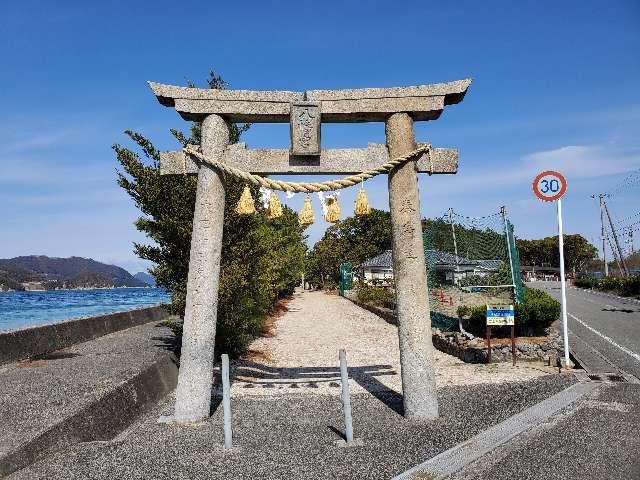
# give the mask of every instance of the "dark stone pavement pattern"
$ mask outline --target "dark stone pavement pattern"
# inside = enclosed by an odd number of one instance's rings
[[[222,449],[222,408],[217,408],[208,422],[188,427],[157,423],[159,416],[172,414],[173,395],[113,441],[78,444],[13,474],[12,479],[174,479],[388,479],[496,424],[574,383],[576,378],[568,373],[540,377],[532,381],[444,388],[439,391],[441,417],[436,421],[416,423],[405,420],[399,413],[402,404],[400,396],[392,391],[352,396],[355,437],[363,440],[363,447],[341,448],[334,443],[341,438],[343,423],[339,397],[326,395],[239,396],[232,399],[235,450],[230,453]]]
[[[507,445],[483,457],[452,476],[451,480],[556,480],[580,480],[587,479],[610,480],[634,480],[640,477],[640,385],[627,383],[604,384],[587,399],[580,402],[575,409],[569,409],[553,417],[547,422],[519,436]]]

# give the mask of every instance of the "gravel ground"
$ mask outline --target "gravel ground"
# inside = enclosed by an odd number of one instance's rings
[[[275,337],[257,339],[249,348],[256,353],[249,359],[232,362],[233,383],[232,395],[265,395],[303,393],[339,395],[338,350],[346,348],[351,378],[351,393],[356,394],[382,390],[401,392],[401,385],[397,328],[370,312],[341,297],[320,292],[296,293],[288,306],[289,310],[276,323]],[[541,364],[522,363],[514,368],[510,363],[496,364],[466,364],[457,358],[434,349],[434,362],[438,388],[456,385],[466,385],[530,380],[557,371]]]
[[[222,413],[218,391],[211,419],[194,427],[157,423],[158,417],[172,414],[174,400],[173,395],[113,441],[80,444],[55,454],[13,475],[15,479],[144,479],[148,478],[209,479],[283,479],[287,478],[340,479],[378,479],[389,478],[445,450],[574,383],[574,375],[556,374],[529,366],[514,368],[509,365],[467,365],[456,358],[434,351],[441,418],[428,422],[410,422],[403,418],[396,328],[345,299],[316,292],[295,295],[286,314],[277,320],[274,337],[258,339],[252,346],[252,358],[233,362],[232,405],[235,449],[231,452],[222,450]],[[355,436],[363,441],[363,447],[337,447],[336,441],[341,439],[343,426],[337,367],[339,348],[347,349],[350,367]]]
[[[387,479],[461,442],[487,428],[563,389],[575,381],[573,375],[555,375],[518,383],[444,387],[439,391],[441,416],[436,422],[409,422],[398,414],[402,401],[398,394],[358,395],[353,397],[354,433],[365,445],[351,448],[338,447],[335,442],[340,439],[343,428],[340,399],[329,395],[305,395],[245,396],[232,398],[235,452],[222,451],[222,408],[217,408],[208,422],[189,427],[157,423],[157,417],[171,413],[173,405],[172,397],[113,442],[95,442],[72,447],[13,475],[15,479],[172,479]]]
[[[0,366],[0,456],[7,453],[60,420],[73,414],[93,401],[101,394],[145,369],[165,352],[164,341],[172,334],[168,329],[156,326],[157,321],[111,334],[52,353],[33,361],[24,361]]]

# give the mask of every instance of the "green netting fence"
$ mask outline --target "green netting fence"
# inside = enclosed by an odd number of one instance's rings
[[[463,306],[473,307],[489,304],[508,304],[522,302],[523,288],[520,273],[520,263],[512,226],[504,209],[491,215],[480,217],[471,217],[460,215],[451,209],[439,218],[425,220],[423,235],[426,261],[427,265],[431,308],[431,316],[433,325],[444,330],[454,330],[458,328],[458,307]]]

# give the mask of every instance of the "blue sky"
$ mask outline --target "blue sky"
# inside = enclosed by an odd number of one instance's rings
[[[0,52],[4,63],[0,80],[0,257],[33,254],[91,257],[137,271],[146,266],[132,254],[132,242],[145,239],[132,225],[139,212],[115,183],[116,162],[110,145],[127,142],[121,131],[131,128],[151,138],[160,149],[178,148],[167,130],[188,126],[174,111],[159,105],[145,84],[147,80],[184,85],[187,78],[203,84],[210,67],[221,73],[233,88],[293,90],[411,85],[474,78],[464,102],[447,108],[438,121],[416,123],[417,140],[460,149],[460,169],[457,175],[420,178],[422,215],[436,217],[451,207],[465,216],[487,215],[506,205],[519,237],[536,238],[556,232],[554,205],[541,204],[531,193],[530,181],[541,168],[553,167],[566,173],[570,185],[564,203],[566,231],[580,233],[597,243],[599,212],[589,194],[613,190],[631,171],[640,169],[640,5],[637,1],[443,2],[225,2],[195,1],[113,2],[25,1],[4,4],[0,21]],[[324,124],[322,134],[324,147],[366,146],[368,142],[384,143],[383,124]],[[255,125],[243,138],[250,147],[287,147],[288,125]],[[619,219],[638,211],[640,187],[612,201],[612,213]],[[387,209],[386,178],[380,176],[367,184],[372,205]],[[341,194],[342,214],[351,214],[356,188]],[[320,221],[308,229],[312,243],[321,235],[326,225]],[[300,196],[286,201],[297,210],[303,201]]]

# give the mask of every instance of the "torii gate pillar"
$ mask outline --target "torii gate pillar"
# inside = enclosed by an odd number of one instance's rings
[[[438,417],[438,407],[436,394],[435,375],[432,363],[432,347],[430,314],[426,268],[422,235],[416,162],[410,161],[391,171],[388,176],[390,210],[392,225],[392,248],[394,279],[396,290],[396,308],[399,340],[404,412],[405,417],[425,419]],[[396,113],[389,117],[385,125],[386,139],[390,157],[394,158],[407,154],[416,148],[413,125],[413,121],[407,113]]]
[[[224,184],[216,170],[203,164],[198,171],[197,189],[192,232],[185,313],[184,317],[181,355],[174,416],[174,421],[181,423],[191,423],[204,420],[210,416],[210,408],[214,368],[214,351],[216,330],[219,278],[224,218],[225,194]],[[202,151],[207,157],[222,161],[224,153],[229,141],[229,126],[221,116],[213,114],[206,117],[202,124]]]

